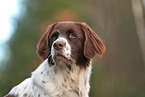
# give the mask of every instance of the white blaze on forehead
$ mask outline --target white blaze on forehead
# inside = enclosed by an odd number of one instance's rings
[[[64,46],[62,50],[62,56],[63,54],[66,58],[70,58],[71,52],[71,48],[67,40],[68,39],[62,38],[64,37],[60,37],[54,41],[52,45],[51,51],[51,55],[54,56],[55,54],[55,49],[53,48],[53,44],[57,42],[61,42],[65,45]]]

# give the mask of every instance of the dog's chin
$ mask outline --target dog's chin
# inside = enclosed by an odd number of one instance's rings
[[[60,53],[58,53],[53,56],[53,60],[55,64],[60,66],[65,64],[65,66],[67,66],[70,71],[71,68],[71,64],[74,64],[75,62],[76,61],[72,60],[72,58],[65,57],[65,56]]]
[[[61,63],[65,63],[62,61],[66,60],[63,56],[57,55],[54,57],[54,62],[59,65]]]
[[[71,60],[60,53],[56,53],[58,54],[55,54],[53,58],[55,63],[58,65],[61,65],[61,63],[69,63],[67,62]]]

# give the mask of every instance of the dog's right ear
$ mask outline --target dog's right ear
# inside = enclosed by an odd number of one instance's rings
[[[96,54],[100,56],[102,56],[102,54],[103,54],[105,50],[105,46],[103,42],[93,30],[85,23],[82,23],[80,24],[83,31],[85,35],[84,50],[84,56],[89,59],[93,58],[95,55]]]
[[[37,45],[37,51],[36,52],[41,59],[44,60],[49,56],[51,48],[50,49],[49,40],[48,38],[53,29],[57,23],[53,23],[55,24],[51,24],[48,28],[47,31],[43,34]]]

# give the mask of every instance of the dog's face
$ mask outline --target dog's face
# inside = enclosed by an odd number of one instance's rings
[[[57,22],[59,23],[55,23],[49,26],[47,31],[44,34],[40,40],[37,46],[37,54],[43,59],[49,58],[48,59],[49,63],[52,65],[56,64],[57,65],[67,64],[68,66],[71,64],[75,64],[81,67],[85,67],[87,66],[89,61],[95,56],[95,53],[99,55],[102,55],[105,49],[103,42],[101,40],[95,33],[87,24],[78,22]]]

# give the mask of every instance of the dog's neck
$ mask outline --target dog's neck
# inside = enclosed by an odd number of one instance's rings
[[[91,62],[90,60],[90,64],[87,68],[83,69],[78,66],[75,64],[71,64],[71,70],[67,68],[67,65],[61,66],[63,65],[53,65],[53,66],[48,64],[48,60],[46,59],[32,74],[33,83],[34,83],[40,87],[41,87],[45,90],[51,95],[49,96],[62,96],[63,94],[63,97],[74,97],[74,95],[76,95],[75,97],[88,97],[89,89],[90,85],[89,84],[89,80],[91,72]]]

